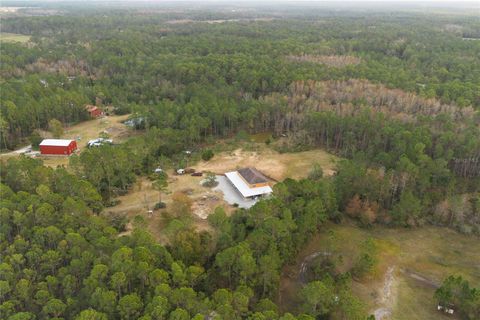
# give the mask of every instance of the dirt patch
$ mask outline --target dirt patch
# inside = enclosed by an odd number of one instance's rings
[[[230,152],[223,152],[214,156],[209,162],[202,161],[196,166],[199,171],[210,171],[219,174],[245,167],[254,167],[272,179],[277,181],[281,181],[288,177],[296,179],[305,178],[308,174],[313,164],[317,162],[321,165],[325,175],[332,175],[335,171],[335,164],[338,158],[320,149],[294,153],[279,153],[269,148],[261,148],[257,151],[248,151],[240,148]]]
[[[440,287],[440,283],[436,281],[429,279],[425,276],[413,271],[406,269],[401,269],[402,273],[411,278],[415,280],[419,283],[431,288],[436,289]]]
[[[212,192],[208,192],[208,193],[198,198],[193,202],[192,209],[194,215],[203,220],[207,219],[208,215],[212,213],[217,206],[221,205],[221,200],[217,194]]]
[[[390,319],[392,314],[393,308],[396,302],[397,297],[396,292],[396,281],[394,273],[395,267],[396,266],[392,266],[388,268],[386,273],[383,287],[380,292],[379,301],[380,307],[374,310],[373,314],[374,314],[376,320],[383,320]]]
[[[121,202],[117,205],[104,210],[107,212],[126,214],[130,220],[139,215],[144,217],[147,222],[147,229],[159,242],[164,243],[168,240],[162,231],[165,226],[163,221],[162,212],[167,211],[171,207],[173,194],[177,193],[181,193],[188,197],[192,202],[192,207],[193,225],[197,231],[209,231],[211,228],[206,220],[209,214],[213,213],[216,207],[220,206],[224,208],[227,213],[233,212],[233,208],[224,202],[221,193],[202,186],[201,183],[202,177],[193,177],[189,175],[184,175],[180,176],[169,176],[167,191],[161,194],[161,201],[166,203],[167,209],[155,210],[152,215],[147,212],[153,209],[156,203],[160,201],[160,196],[158,192],[152,188],[152,182],[144,177],[140,177],[130,191],[125,195],[117,198]]]

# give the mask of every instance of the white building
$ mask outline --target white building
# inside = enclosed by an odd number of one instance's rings
[[[272,189],[269,185],[269,180],[262,174],[257,170],[253,168],[244,168],[237,171],[228,172],[224,174],[228,180],[243,197],[247,199],[250,198],[254,198],[264,196],[272,193]]]

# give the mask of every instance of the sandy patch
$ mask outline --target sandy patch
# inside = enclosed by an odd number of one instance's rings
[[[316,162],[321,165],[325,175],[332,175],[335,171],[335,167],[336,157],[320,149],[294,153],[285,153],[281,154],[269,148],[263,148],[256,151],[248,151],[241,149],[237,149],[231,152],[223,152],[215,156],[208,162],[202,161],[195,168],[200,171],[210,171],[219,174],[245,167],[254,167],[273,180],[280,181],[288,177],[296,179],[307,177],[312,165]]]

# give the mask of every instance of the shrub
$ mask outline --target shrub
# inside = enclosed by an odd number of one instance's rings
[[[154,207],[154,211],[155,210],[166,208],[166,203],[162,202],[157,202]]]
[[[308,177],[309,179],[317,181],[323,178],[323,171],[321,165],[318,163],[314,163],[309,173]]]
[[[32,146],[32,149],[37,150],[39,149],[39,145],[43,139],[40,135],[39,132],[35,130],[29,138],[30,142]]]
[[[120,232],[122,232],[126,230],[126,226],[128,222],[128,218],[125,214],[113,213],[112,212],[108,214],[107,213],[106,217],[109,224],[110,225]]]
[[[237,134],[235,138],[236,141],[250,141],[250,135],[244,130],[240,130]]]
[[[213,159],[214,154],[212,150],[211,149],[207,149],[202,152],[202,156],[201,156],[204,161],[209,161],[212,157]]]
[[[214,187],[218,185],[218,181],[216,179],[216,175],[213,173],[209,172],[208,174],[207,172],[206,178],[202,183],[203,186],[208,187]]]

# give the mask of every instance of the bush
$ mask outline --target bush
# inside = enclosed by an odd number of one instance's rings
[[[111,226],[115,228],[117,231],[122,232],[126,230],[126,226],[128,222],[128,218],[126,214],[112,213],[110,213],[106,215],[107,220]]]
[[[207,149],[202,152],[202,156],[201,156],[204,161],[209,161],[212,157],[213,159],[214,154],[212,150],[211,149]]]
[[[378,252],[377,246],[374,240],[368,237],[362,245],[362,251],[353,266],[351,271],[352,275],[356,278],[362,278],[367,275],[371,274],[374,272],[378,262],[377,256]]]
[[[32,149],[37,150],[39,149],[39,145],[42,141],[43,139],[40,135],[38,131],[35,130],[29,138],[29,140],[32,146]]]
[[[236,141],[246,141],[246,142],[250,141],[250,136],[246,131],[242,130],[240,130],[237,134],[235,138]]]
[[[208,172],[206,178],[202,183],[202,185],[206,187],[214,187],[218,185],[218,181],[216,180],[216,176],[214,173]]]
[[[308,177],[309,179],[317,181],[323,178],[323,172],[322,168],[319,163],[314,163],[309,173]]]
[[[155,210],[166,208],[166,203],[162,202],[159,202],[155,204],[154,209]]]

